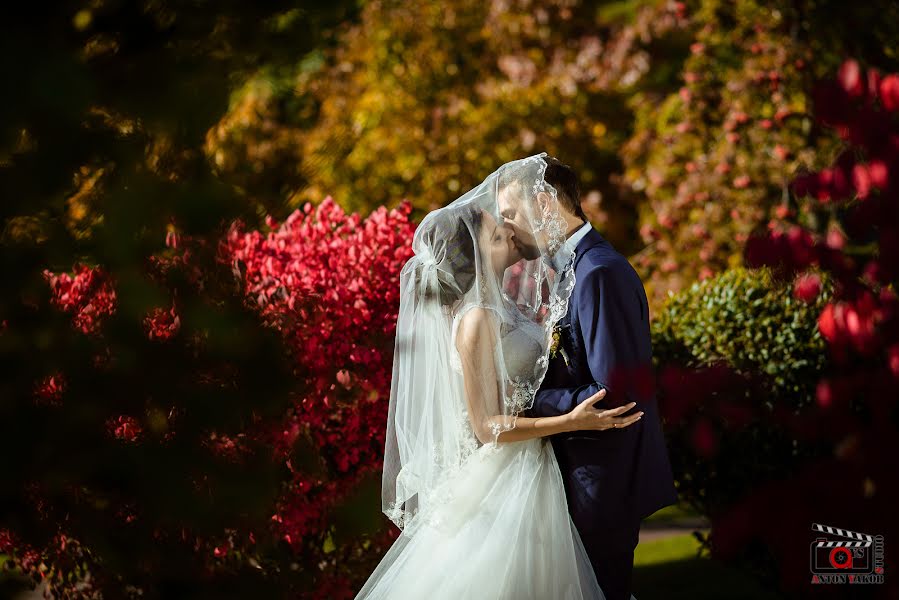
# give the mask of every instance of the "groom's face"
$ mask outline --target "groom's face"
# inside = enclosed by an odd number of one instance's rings
[[[520,253],[526,260],[533,260],[540,257],[540,251],[533,233],[533,227],[528,217],[535,207],[524,206],[525,201],[521,194],[520,186],[514,182],[500,190],[497,199],[500,215],[504,218],[506,226],[511,227],[515,234],[514,239]]]

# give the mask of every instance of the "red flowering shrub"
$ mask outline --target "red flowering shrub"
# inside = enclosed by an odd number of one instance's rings
[[[290,343],[305,392],[298,405],[295,417],[285,426],[296,436],[296,424],[312,435],[317,445],[325,450],[332,467],[341,474],[379,468],[378,460],[383,450],[386,401],[389,391],[393,349],[392,342],[399,299],[399,270],[412,254],[411,240],[414,227],[408,218],[412,206],[406,202],[390,212],[382,206],[362,222],[358,214],[348,215],[329,196],[315,210],[310,203],[288,217],[280,227],[272,218],[267,220],[271,233],[246,233],[237,225],[231,230],[223,244],[223,252],[233,260],[242,262],[247,294],[256,299],[267,322],[278,328]]]
[[[87,390],[105,389],[104,378],[122,364],[119,335],[139,335],[128,352],[143,354],[142,369],[165,372],[163,401],[102,403],[97,430],[109,464],[95,463],[90,468],[105,469],[122,460],[137,472],[166,478],[173,466],[155,462],[182,447],[192,456],[176,460],[185,477],[182,491],[148,483],[160,499],[136,493],[129,479],[112,481],[111,487],[71,486],[64,494],[73,502],[115,497],[106,516],[135,541],[143,535],[171,553],[193,551],[195,571],[184,578],[210,579],[249,568],[255,587],[324,598],[350,597],[397,532],[386,528],[368,484],[381,468],[401,267],[411,254],[411,205],[405,201],[395,210],[378,209],[365,219],[345,213],[328,197],[317,208],[307,205],[280,224],[268,217],[269,232],[249,231],[236,221],[215,244],[170,232],[166,237],[167,251],[145,262],[152,281],[171,292],[171,302],[129,300],[130,311],[137,305],[140,327],[129,326],[118,302],[120,283],[104,269],[77,265],[73,274],[44,273],[52,305],[68,314],[73,332],[92,348],[84,362],[95,372],[88,374],[60,371],[42,378],[32,386],[32,406],[52,411],[42,416],[56,427],[64,426],[65,415],[91,405],[78,397]],[[37,480],[26,488],[35,517],[60,526],[58,541],[39,542],[9,530],[0,530],[0,552],[9,554],[15,566],[56,593],[78,589],[81,595],[128,585],[147,591],[146,582],[180,575],[163,559],[144,557],[147,564],[109,570],[112,554],[97,553],[83,532],[77,512],[66,522],[59,521],[59,497],[48,496],[48,488]],[[196,322],[217,313],[229,287],[237,292],[257,323],[277,337],[292,379],[288,408],[265,397],[276,392],[251,381],[275,374],[273,360],[261,352],[257,366],[242,366],[222,349],[259,344],[247,333],[234,340]],[[344,527],[339,514],[345,503],[364,503],[368,525]],[[236,484],[248,489],[234,499],[235,510],[255,512],[256,520],[220,508],[221,492]],[[196,493],[216,499],[209,518],[198,517]],[[278,491],[253,484],[247,468]],[[149,398],[158,395],[152,384],[140,392]],[[231,396],[231,390],[247,387],[248,396]],[[161,503],[170,514],[155,514]],[[81,581],[89,571],[91,584]]]
[[[666,422],[669,453],[678,482],[679,498],[702,514],[715,516],[776,475],[789,473],[794,464],[808,455],[807,449],[794,446],[794,434],[787,427],[770,422],[773,416],[782,412],[803,413],[815,404],[816,383],[826,368],[825,343],[816,326],[816,315],[830,296],[829,280],[824,279],[820,293],[809,303],[796,301],[790,283],[777,283],[770,269],[749,270],[737,267],[697,283],[669,299],[652,324],[653,353],[659,376],[659,407]]]
[[[876,68],[863,69],[856,60],[845,60],[835,81],[820,82],[814,92],[816,116],[821,124],[835,129],[845,147],[832,166],[796,179],[790,186],[800,209],[797,222],[787,227],[789,241],[779,257],[773,256],[771,248],[784,238],[780,228],[755,239],[748,261],[776,265],[787,274],[813,267],[829,273],[835,281],[835,296],[822,309],[816,321],[833,366],[816,384],[815,428],[791,422],[794,430],[802,429],[810,439],[829,450],[790,481],[777,482],[747,499],[736,509],[759,526],[754,534],[766,540],[777,555],[786,553],[788,540],[774,529],[777,524],[761,525],[759,515],[775,501],[792,507],[790,516],[798,521],[823,520],[834,525],[895,539],[899,532],[892,514],[899,500],[899,487],[893,471],[893,458],[899,451],[899,409],[896,392],[899,376],[895,358],[899,344],[899,300],[895,286],[899,280],[899,122],[899,109],[895,102],[895,74],[882,75]],[[742,546],[753,536],[735,529],[733,515],[722,518],[719,529],[722,549],[728,551]],[[796,295],[811,298],[817,291],[808,273],[796,280]],[[896,570],[896,557],[886,554],[887,571]],[[888,576],[886,581],[893,594],[898,589]],[[818,505],[803,499],[816,497]]]
[[[279,513],[274,518],[285,541],[298,550],[325,530],[327,512],[349,494],[363,478],[380,472],[383,455],[387,403],[392,369],[393,342],[399,298],[399,271],[412,254],[411,245],[414,226],[408,219],[412,206],[405,201],[396,209],[377,208],[363,223],[358,214],[347,215],[329,196],[315,209],[309,204],[289,216],[282,225],[268,218],[269,233],[245,232],[239,224],[232,228],[222,245],[223,255],[241,266],[248,296],[255,299],[265,320],[280,330],[290,347],[302,391],[295,408],[272,438],[279,448],[290,448],[300,435],[309,436],[325,461],[326,477],[312,477],[288,463],[293,474],[286,496],[281,499]]]
[[[73,325],[85,333],[95,332],[104,317],[113,313],[115,309],[116,299],[115,292],[111,285],[107,274],[102,269],[94,269],[84,264],[76,266],[72,275],[66,273],[54,274],[48,271],[43,272],[52,290],[52,300],[55,306],[73,315]]]
[[[745,351],[780,357],[745,374],[755,382],[782,371],[807,374],[795,394],[768,394],[765,389],[708,381],[700,388],[690,385],[692,371],[678,378],[662,376],[668,416],[705,414],[724,400],[734,400],[752,413],[749,424],[723,436],[727,421],[697,421],[693,433],[694,451],[675,455],[688,495],[707,509],[712,519],[710,546],[714,557],[744,560],[797,596],[811,595],[807,544],[814,540],[811,523],[821,523],[896,540],[899,534],[894,512],[899,502],[899,480],[895,477],[894,458],[899,452],[899,301],[897,297],[899,220],[899,112],[895,104],[894,78],[849,60],[841,66],[837,80],[819,83],[813,94],[818,123],[834,128],[845,146],[831,166],[797,178],[789,185],[792,194],[790,207],[747,241],[744,258],[750,266],[768,266],[778,282],[758,287],[758,295],[772,288],[792,290],[781,309],[784,320],[779,327],[757,327],[756,313],[773,309],[764,301],[729,318],[737,325],[723,326],[723,330],[746,331]],[[814,328],[820,349],[771,343],[771,337],[794,325]],[[721,326],[710,325],[688,355],[728,337],[718,335]],[[870,591],[896,598],[897,582],[887,575],[883,586],[868,586]],[[662,352],[684,355],[676,335]],[[896,555],[885,552],[887,574],[897,568]],[[827,359],[826,368],[808,371],[809,360]],[[727,369],[742,370],[738,360],[726,355]],[[707,365],[711,356],[707,353],[697,362]],[[700,398],[688,391],[703,389]],[[807,315],[798,321],[789,315]]]
[[[669,292],[688,288],[695,280],[743,264],[744,248],[753,229],[779,213],[787,182],[807,169],[817,170],[827,165],[839,140],[832,131],[815,126],[809,105],[818,101],[810,92],[812,80],[833,72],[846,52],[861,52],[884,65],[897,34],[897,11],[880,3],[812,2],[775,3],[753,0],[685,2],[689,50],[677,68],[679,89],[668,86],[632,96],[635,118],[632,136],[621,147],[624,183],[646,199],[639,206],[639,232],[647,248],[632,258],[646,285],[651,307],[661,306]],[[863,74],[846,73],[856,90],[866,85]],[[851,173],[837,175],[835,186],[852,179]],[[856,23],[867,23],[861,39]],[[877,124],[862,125],[866,131],[874,132]],[[880,86],[886,92],[895,84],[887,83]],[[869,173],[861,172],[859,178],[870,179]]]

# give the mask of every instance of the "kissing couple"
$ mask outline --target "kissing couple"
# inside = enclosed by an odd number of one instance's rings
[[[413,599],[532,600],[631,599],[631,578],[641,519],[678,500],[654,395],[648,304],[642,282],[628,261],[590,225],[580,207],[577,175],[546,152],[504,164],[451,204],[428,213],[414,233],[413,255],[400,272],[400,298],[383,470],[382,510],[402,531],[360,591],[356,599]]]

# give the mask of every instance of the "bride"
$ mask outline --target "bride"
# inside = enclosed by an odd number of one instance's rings
[[[518,415],[530,407],[556,349],[554,324],[564,315],[574,282],[572,251],[565,243],[565,223],[560,214],[555,190],[544,179],[546,164],[542,154],[507,163],[451,204],[428,214],[414,233],[413,256],[403,268],[385,452],[382,494],[382,510],[403,531],[358,593],[357,599],[604,599],[579,536],[569,516],[563,483],[552,447],[542,438],[559,432],[626,427],[640,418],[640,413],[621,417],[634,403],[610,410],[595,409],[605,390],[584,401],[570,413],[556,417],[530,418]],[[532,235],[542,256],[527,261],[519,251],[515,235],[498,214],[497,197],[501,189],[520,194]]]

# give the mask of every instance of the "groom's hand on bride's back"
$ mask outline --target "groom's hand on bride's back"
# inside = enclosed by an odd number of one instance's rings
[[[626,416],[621,416],[634,407],[637,402],[631,402],[615,408],[607,409],[596,408],[594,405],[604,398],[607,392],[604,388],[577,405],[568,415],[569,424],[572,431],[618,429],[630,426],[640,420],[644,413],[642,411]]]

